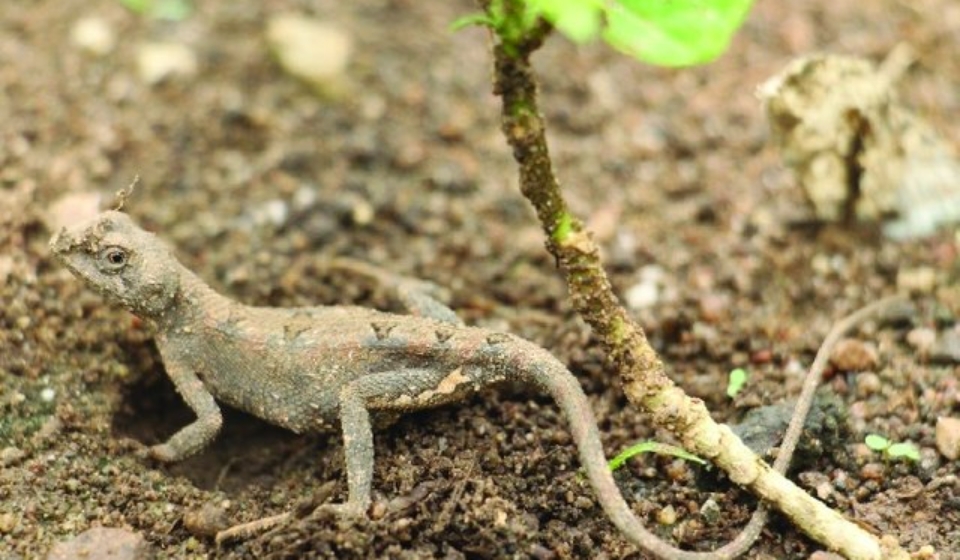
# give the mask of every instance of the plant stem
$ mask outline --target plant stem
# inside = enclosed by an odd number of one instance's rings
[[[519,167],[520,189],[533,206],[547,236],[547,248],[555,258],[567,284],[573,307],[591,327],[620,373],[625,394],[632,403],[650,413],[656,426],[668,429],[678,438],[684,448],[711,461],[725,471],[733,481],[774,505],[812,538],[851,559],[908,558],[907,554],[894,543],[883,542],[804,492],[760,459],[735,436],[727,426],[715,424],[701,400],[689,397],[667,377],[663,363],[650,345],[642,328],[631,319],[616,297],[602,266],[598,248],[581,220],[571,214],[553,170],[545,134],[545,123],[538,106],[537,89],[530,57],[549,33],[549,27],[541,22],[519,38],[500,36],[494,46],[495,74],[493,91],[502,98],[502,129]],[[632,542],[647,550],[659,550],[662,543],[652,543],[627,534]],[[490,2],[480,2],[486,10]],[[731,551],[732,543],[722,550]],[[507,4],[520,0],[505,0]]]

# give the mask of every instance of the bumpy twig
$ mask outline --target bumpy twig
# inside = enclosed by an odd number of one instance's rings
[[[549,157],[544,121],[538,107],[536,84],[529,57],[541,45],[550,28],[541,23],[520,36],[498,33],[494,48],[495,70],[495,91],[502,99],[502,128],[519,166],[521,191],[534,207],[548,237],[547,248],[553,254],[568,285],[572,305],[591,327],[620,372],[625,393],[631,402],[650,413],[656,425],[670,430],[686,449],[707,458],[726,472],[733,481],[773,504],[809,536],[850,559],[906,558],[907,554],[894,543],[883,542],[804,492],[756,456],[726,426],[715,424],[701,400],[689,397],[666,376],[663,363],[648,342],[644,332],[628,315],[617,299],[603,269],[598,249],[581,221],[571,214],[563,197]],[[763,522],[751,521],[752,530],[713,554],[715,558],[731,558],[747,548]],[[638,546],[661,556],[672,555],[663,552],[665,543],[644,531],[638,535],[626,535]],[[483,8],[488,9],[489,3],[481,1]]]

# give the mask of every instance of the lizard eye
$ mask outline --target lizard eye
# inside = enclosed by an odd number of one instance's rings
[[[107,272],[118,272],[124,268],[128,262],[128,252],[121,247],[111,246],[100,251],[98,260],[102,271]]]

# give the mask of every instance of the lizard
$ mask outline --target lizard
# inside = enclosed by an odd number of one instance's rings
[[[569,425],[583,470],[604,512],[629,541],[658,556],[686,560],[717,558],[716,553],[683,551],[665,542],[645,528],[620,493],[607,464],[597,424],[587,398],[576,377],[552,353],[516,335],[464,325],[452,310],[433,298],[423,281],[395,283],[409,315],[352,306],[281,308],[248,306],[221,295],[178,261],[170,247],[156,235],[139,227],[127,214],[112,209],[54,235],[49,243],[52,255],[89,286],[152,325],[159,353],[169,378],[197,418],[163,442],[147,448],[146,454],[161,463],[177,462],[200,451],[214,439],[223,424],[219,401],[299,434],[341,429],[347,477],[347,501],[319,506],[345,516],[365,516],[371,503],[374,456],[371,415],[388,417],[458,401],[486,387],[503,382],[523,383],[549,395],[558,405]],[[217,543],[246,535],[289,518],[287,513],[225,529],[216,536]]]

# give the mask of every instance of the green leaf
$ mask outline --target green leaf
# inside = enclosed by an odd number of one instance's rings
[[[886,450],[886,454],[892,458],[905,458],[914,461],[919,461],[920,459],[919,449],[914,444],[907,442],[891,444]]]
[[[470,26],[483,26],[494,27],[495,23],[493,19],[482,13],[477,13],[473,14],[469,14],[456,19],[450,25],[451,31],[458,31]]]
[[[141,14],[145,13],[152,4],[152,0],[119,0],[120,4],[132,11],[136,13]]]
[[[726,393],[729,398],[733,398],[738,394],[745,384],[748,378],[747,372],[741,368],[735,368],[729,374],[728,383]]]
[[[891,441],[882,436],[875,434],[868,434],[864,440],[865,444],[871,449],[875,451],[886,451],[891,445]]]
[[[620,453],[608,462],[609,470],[614,471],[622,467],[630,458],[643,453],[653,452],[659,454],[673,456],[701,464],[708,464],[704,460],[678,447],[653,441],[643,441],[629,447]]]
[[[157,19],[171,21],[181,21],[187,18],[192,14],[193,8],[190,0],[159,0],[154,3],[151,15]]]
[[[600,33],[605,7],[603,0],[527,0],[527,6],[531,15],[543,17],[570,39],[577,43],[584,43],[596,38]]]
[[[631,56],[650,63],[673,67],[700,64],[713,60],[725,50],[732,36],[742,23],[752,4],[752,0],[621,0],[607,4],[606,12],[607,26],[603,33],[604,40],[613,47]]]
[[[193,11],[191,0],[119,0],[120,3],[128,9],[140,15],[147,15],[152,18],[161,20],[174,21],[180,21],[189,17]]]

